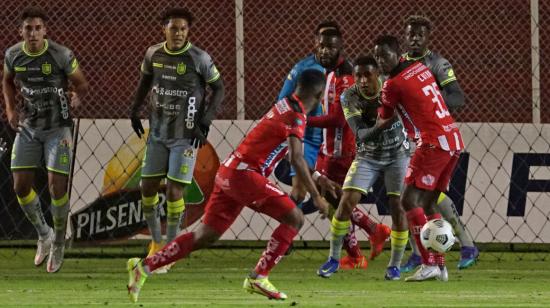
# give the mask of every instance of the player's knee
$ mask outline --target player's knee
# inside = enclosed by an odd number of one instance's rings
[[[140,187],[142,195],[147,196],[151,196],[155,195],[158,191],[159,185],[154,181],[150,179],[142,179],[140,183]]]
[[[15,180],[14,183],[14,190],[17,196],[22,197],[29,195],[32,185],[22,180]]]
[[[166,192],[168,200],[173,201],[183,198],[183,191],[184,187],[183,184],[175,182],[168,180],[167,183]]]
[[[59,199],[63,197],[67,192],[67,189],[66,182],[59,181],[55,181],[50,183],[49,184],[49,189],[50,195],[52,199]]]
[[[344,195],[341,200],[337,210],[335,214],[335,216],[337,212],[337,219],[342,220],[346,220],[350,218],[353,211],[353,210],[357,204],[352,199],[349,195]]]
[[[283,217],[280,222],[291,226],[297,229],[298,231],[303,226],[304,222],[304,216],[301,210],[297,208],[294,208],[294,209]]]

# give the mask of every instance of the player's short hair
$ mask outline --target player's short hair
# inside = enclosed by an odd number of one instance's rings
[[[397,38],[397,37],[389,35],[383,35],[376,38],[375,42],[375,46],[377,45],[382,46],[380,45],[385,45],[389,47],[394,51],[399,54],[399,42]]]
[[[432,28],[432,24],[430,20],[430,19],[425,16],[419,15],[412,15],[405,19],[405,27],[410,25],[411,26],[422,26],[426,27],[430,32]]]
[[[337,22],[331,20],[327,20],[322,22],[316,27],[314,35],[318,35],[322,34],[326,31],[330,29],[335,29],[338,33],[342,33],[340,32],[340,28]],[[322,33],[319,31],[323,30]]]
[[[339,30],[332,28],[327,28],[327,29],[323,31],[318,35],[323,36],[331,36],[329,37],[335,36],[339,38],[341,38],[341,32]]]
[[[38,18],[42,19],[43,22],[46,22],[48,18],[47,14],[44,10],[39,7],[35,6],[31,6],[24,9],[21,14],[21,21],[23,21],[29,18]]]
[[[354,66],[369,66],[369,65],[373,66],[377,68],[378,66],[376,61],[373,56],[369,55],[359,55],[354,61]]]
[[[322,87],[325,83],[325,77],[324,73],[316,69],[307,69],[302,71],[298,77],[297,82],[297,86],[307,91],[314,91],[318,87]]]
[[[191,26],[194,20],[193,16],[189,10],[185,8],[177,7],[172,7],[174,8],[169,8],[165,11],[162,14],[161,18],[163,25],[167,25],[170,21],[170,19],[177,18],[181,18],[186,20],[189,26]]]

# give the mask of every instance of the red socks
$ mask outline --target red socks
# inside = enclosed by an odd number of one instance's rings
[[[375,233],[377,224],[378,223],[370,219],[368,215],[356,207],[355,207],[352,212],[351,219],[352,223],[358,226],[366,231],[369,236],[371,236]]]
[[[445,266],[445,255],[442,253],[434,252],[435,262],[438,266],[442,267]],[[442,217],[443,216],[439,213],[435,213],[435,214],[428,216],[427,219],[429,221],[435,219],[441,219]]]
[[[270,240],[267,245],[267,247],[262,254],[262,255],[255,268],[255,274],[263,276],[268,276],[270,271],[280,260],[288,249],[294,238],[298,234],[298,230],[291,226],[284,224],[280,224],[274,231]]]
[[[362,254],[356,237],[355,235],[354,228],[353,225],[349,232],[344,238],[344,240],[343,245],[346,251],[348,256],[354,258],[358,258],[362,256]]]
[[[168,264],[172,263],[189,255],[192,251],[194,242],[193,237],[193,233],[186,233],[177,237],[171,242],[167,244],[164,248],[155,254],[143,260],[143,264],[148,266],[149,271],[152,272],[158,268]]]
[[[422,263],[428,265],[435,265],[435,260],[434,255],[427,250],[422,244],[420,240],[420,232],[422,228],[427,221],[423,208],[418,207],[406,212],[410,232],[412,235],[416,243],[421,254]]]

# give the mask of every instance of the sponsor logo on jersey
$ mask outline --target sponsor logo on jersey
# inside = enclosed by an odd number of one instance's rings
[[[447,76],[451,78],[455,76],[454,71],[452,68],[448,71],[447,75],[449,75]]]
[[[290,111],[290,108],[286,100],[282,100],[278,102],[275,105],[276,110],[280,113],[278,114],[283,114]]]
[[[16,66],[14,68],[15,73],[16,72],[23,72],[27,71],[27,68],[26,67]]]
[[[181,75],[185,74],[186,70],[186,64],[182,62],[183,63],[178,63],[176,69],[177,74]]]
[[[47,63],[43,63],[41,67],[42,72],[44,75],[48,75],[52,73],[52,68],[51,64]]]
[[[187,129],[193,129],[195,125],[194,120],[195,122],[195,115],[197,111],[196,104],[196,98],[194,97],[190,97],[188,101],[188,104],[187,115],[185,119]]]

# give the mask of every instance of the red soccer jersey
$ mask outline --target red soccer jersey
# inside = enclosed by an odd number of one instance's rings
[[[340,97],[344,91],[354,84],[352,73],[353,65],[347,61],[343,60],[334,71],[328,73],[327,78],[324,96],[322,101],[324,109],[325,115],[312,117],[308,117],[308,126],[323,128],[323,143],[321,147],[321,152],[325,155],[331,157],[354,156],[356,151],[356,146],[355,137],[345,118],[340,102]]]
[[[306,126],[306,117],[304,108],[302,104],[294,94],[293,96],[284,98],[278,102],[264,115],[260,121],[254,128],[245,138],[229,158],[223,165],[238,169],[246,169],[260,172],[263,176],[269,176],[277,162],[285,156],[288,150],[287,138],[292,135],[303,140]]]
[[[419,62],[413,62],[403,61],[390,75],[389,79],[384,83],[382,91],[382,106],[379,111],[381,118],[386,119],[391,117],[396,107],[409,136],[420,144],[424,143],[436,146],[446,151],[458,151],[464,148],[462,138],[458,128],[447,108],[433,75],[427,67]]]

